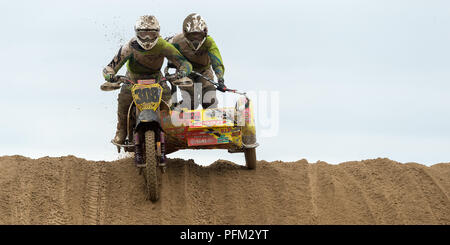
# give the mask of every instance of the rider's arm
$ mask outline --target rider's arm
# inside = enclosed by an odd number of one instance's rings
[[[164,41],[164,54],[170,63],[174,64],[178,69],[180,71],[185,73],[185,75],[189,75],[191,73],[192,69],[192,64],[181,54],[179,50],[175,48],[172,44],[166,41]]]
[[[174,36],[170,36],[163,39],[171,44],[181,52],[178,47],[174,45],[173,40],[174,40]],[[173,64],[169,59],[167,65],[170,68],[176,68],[175,64]]]
[[[103,69],[103,76],[107,81],[111,81],[114,76],[131,56],[132,55],[131,46],[131,41],[129,41],[129,42],[122,46],[120,48],[118,52],[111,62]]]
[[[221,55],[217,46],[214,40],[209,36],[207,36],[206,42],[208,46],[208,54],[210,58],[212,67],[218,79],[223,79],[225,69],[223,63]]]

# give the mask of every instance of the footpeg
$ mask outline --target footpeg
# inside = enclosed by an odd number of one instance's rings
[[[113,141],[115,140],[111,140],[111,143],[117,146],[118,147],[122,147],[127,148],[136,146],[133,144],[119,144],[115,142]]]

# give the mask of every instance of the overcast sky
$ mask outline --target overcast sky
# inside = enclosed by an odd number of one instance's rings
[[[98,88],[102,82],[101,70],[110,62],[120,46],[133,36],[133,25],[139,15],[153,14],[159,19],[163,36],[180,32],[183,19],[192,12],[200,13],[207,22],[211,35],[219,46],[226,67],[225,80],[228,86],[259,95],[263,91],[275,91],[279,93],[279,129],[274,137],[261,137],[265,125],[257,124],[260,146],[257,150],[258,159],[292,161],[304,158],[311,162],[319,160],[335,163],[381,157],[385,157],[402,162],[417,162],[429,165],[450,160],[450,1],[381,0],[251,1],[109,1],[0,1],[0,27],[1,79],[2,90],[0,100],[0,156],[17,154],[33,157],[74,155],[92,160],[115,160],[118,156],[115,147],[108,142],[114,137],[116,122],[117,92],[103,92]],[[181,151],[171,156],[192,159],[201,164],[209,164],[219,158],[243,164],[245,160],[241,154],[229,154],[225,151]],[[230,101],[235,97],[227,96],[225,100]]]

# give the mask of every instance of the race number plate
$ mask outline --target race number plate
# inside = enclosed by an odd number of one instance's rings
[[[145,110],[152,110],[156,111],[156,110],[159,106],[161,102],[162,92],[162,87],[157,83],[148,85],[139,84],[135,84],[131,89],[133,100],[137,107],[140,111]]]

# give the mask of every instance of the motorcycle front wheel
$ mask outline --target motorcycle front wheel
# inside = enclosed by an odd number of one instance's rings
[[[145,164],[146,164],[145,168],[146,186],[148,197],[148,199],[154,202],[158,200],[160,195],[161,175],[161,170],[158,164],[158,159],[156,154],[156,150],[155,133],[153,130],[147,130],[145,133]]]

